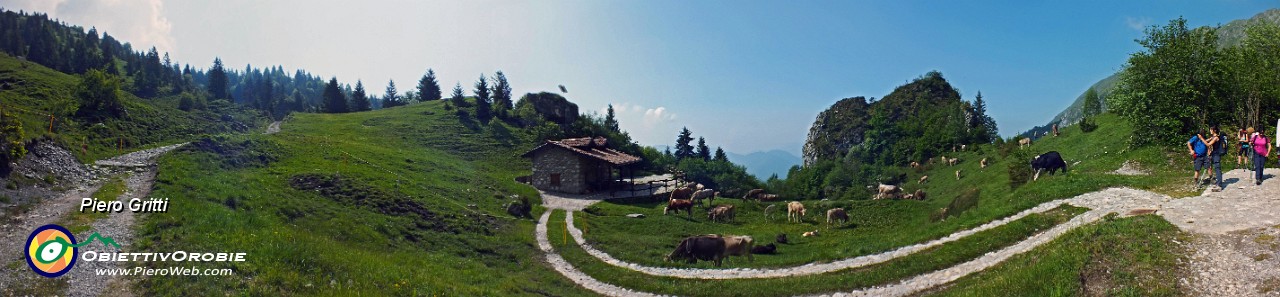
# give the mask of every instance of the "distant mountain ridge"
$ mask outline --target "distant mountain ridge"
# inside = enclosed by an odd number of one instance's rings
[[[731,152],[727,152],[727,157],[731,162],[745,166],[747,168],[747,172],[762,180],[769,178],[772,174],[777,174],[779,178],[785,179],[791,167],[802,164],[802,159],[798,156],[786,151],[785,150],[774,150],[753,152],[744,155]]]
[[[1246,29],[1249,25],[1260,22],[1270,23],[1280,25],[1280,9],[1273,8],[1260,13],[1248,19],[1234,20],[1218,27],[1219,47],[1233,46],[1240,43],[1244,38]],[[1049,122],[1042,126],[1034,127],[1018,135],[1030,137],[1035,134],[1049,131],[1054,123],[1061,123],[1065,126],[1073,125],[1080,120],[1084,97],[1084,91],[1073,102],[1072,104],[1052,118]],[[1109,96],[1119,79],[1119,71],[1091,85],[1102,97]],[[1103,110],[1108,109],[1104,99]]]

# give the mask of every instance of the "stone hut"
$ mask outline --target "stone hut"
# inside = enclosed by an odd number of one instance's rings
[[[641,158],[623,153],[608,147],[606,138],[601,137],[585,137],[546,142],[522,155],[522,157],[532,158],[533,167],[530,182],[534,187],[542,190],[569,193],[582,194],[609,189],[614,185],[614,174],[616,170],[619,178],[630,172],[628,165],[640,162]]]

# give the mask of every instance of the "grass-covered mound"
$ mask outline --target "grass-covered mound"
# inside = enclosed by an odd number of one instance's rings
[[[296,294],[375,295],[580,295],[584,292],[545,265],[532,237],[534,221],[508,215],[502,206],[516,195],[532,198],[538,204],[536,191],[513,180],[529,170],[530,163],[518,156],[531,142],[524,133],[497,121],[490,124],[459,120],[456,113],[444,109],[441,100],[369,112],[345,114],[297,114],[286,121],[278,134],[204,138],[161,159],[154,197],[171,198],[170,212],[141,217],[136,249],[152,251],[176,250],[246,252],[248,262],[197,264],[200,268],[234,268],[235,277],[152,277],[141,282],[139,291],[145,295],[190,292],[265,295]]]

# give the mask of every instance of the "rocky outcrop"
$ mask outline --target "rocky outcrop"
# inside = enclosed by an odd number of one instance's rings
[[[835,103],[828,109],[818,114],[809,131],[803,150],[803,161],[806,166],[810,165],[818,160],[838,157],[851,148],[862,143],[868,116],[868,104],[865,97],[856,97],[843,99]]]
[[[561,95],[545,92],[539,93],[529,93],[521,97],[515,108],[518,115],[520,115],[522,124],[527,126],[535,124],[537,118],[529,118],[534,115],[548,121],[563,125],[567,125],[574,122],[579,115],[577,105],[569,101]]]

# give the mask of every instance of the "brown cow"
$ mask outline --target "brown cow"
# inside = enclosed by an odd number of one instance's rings
[[[708,211],[708,219],[712,221],[731,221],[735,219],[734,209],[735,209],[733,205],[720,205]]]
[[[901,193],[901,188],[897,186],[891,185],[879,184],[877,194],[874,199],[894,199],[898,198]]]
[[[730,256],[744,256],[748,257],[749,261],[753,262],[752,251],[754,244],[752,237],[748,236],[724,236],[723,238],[725,243],[723,256],[727,259]]]
[[[921,189],[917,189],[912,195],[914,199],[919,200],[924,200],[927,198],[927,194]]]
[[[1024,138],[1019,140],[1019,147],[1022,148],[1023,148],[1032,144],[1032,140],[1029,138]]]
[[[788,222],[790,222],[794,219],[797,223],[802,221],[806,211],[805,206],[801,203],[797,201],[792,201],[787,204],[788,208]]]
[[[922,176],[918,181],[918,184],[922,184],[928,181],[929,176],[925,175],[926,176]]]
[[[664,207],[664,215],[665,215],[672,211],[678,215],[680,210],[684,210],[688,215],[691,219],[693,203],[692,200],[682,199],[671,199],[666,207]]]
[[[757,199],[759,195],[763,194],[764,193],[764,189],[753,189],[749,191],[743,196],[743,200],[750,200]]]
[[[672,191],[669,196],[669,200],[686,200],[691,199],[695,191],[695,190],[685,187],[681,187],[683,188],[678,188]]]
[[[831,224],[835,221],[839,221],[842,223],[847,223],[849,219],[846,211],[842,208],[836,208],[828,210],[827,215],[827,224]]]
[[[957,164],[959,160],[957,159],[959,158],[952,158],[948,160],[947,159],[948,165],[949,166],[953,166]]]
[[[984,158],[980,160],[980,168],[984,168],[987,167],[988,163],[987,162],[987,158]]]
[[[717,235],[702,235],[688,237],[682,240],[672,252],[663,259],[669,261],[684,259],[690,264],[694,263],[698,260],[709,261],[714,261],[716,267],[721,266],[724,257],[725,245],[725,239]]]
[[[919,168],[920,166],[921,165],[917,162],[914,161],[910,163],[910,167],[913,168]]]
[[[819,235],[817,230],[813,231],[805,232],[802,234],[802,237],[812,237],[817,236]]]

